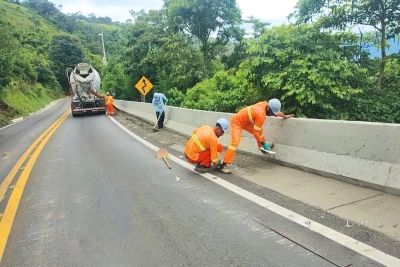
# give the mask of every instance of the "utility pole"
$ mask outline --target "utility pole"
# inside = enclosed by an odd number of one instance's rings
[[[102,43],[103,53],[103,63],[106,67],[107,66],[107,62],[105,48],[104,42],[103,33],[100,33],[99,36],[101,36]]]

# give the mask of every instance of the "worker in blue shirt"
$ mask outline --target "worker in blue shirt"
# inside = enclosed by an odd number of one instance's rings
[[[155,92],[153,96],[152,103],[153,107],[154,106],[156,113],[157,122],[153,129],[154,131],[158,131],[158,130],[163,128],[164,124],[165,115],[165,111],[164,108],[168,100],[164,94]]]

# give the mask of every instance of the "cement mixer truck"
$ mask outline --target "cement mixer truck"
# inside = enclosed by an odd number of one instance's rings
[[[100,95],[98,93],[100,89],[100,85],[101,81],[98,73],[90,64],[84,63],[78,63],[74,69],[70,68],[67,69],[67,78],[70,85],[71,93],[71,109],[73,117],[83,114],[92,113],[106,114],[106,110],[104,100],[104,98]]]

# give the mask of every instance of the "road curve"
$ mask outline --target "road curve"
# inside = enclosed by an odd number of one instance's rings
[[[242,266],[345,266],[349,264],[356,266],[378,266],[378,264],[339,245],[292,223],[278,215],[274,214],[178,165],[169,170],[162,161],[157,160],[154,152],[130,137],[113,123],[107,116],[68,117],[47,144],[38,159],[31,173],[18,209],[0,266],[225,266],[229,265]],[[319,245],[319,251],[310,251],[297,242],[293,242],[280,233],[286,230],[297,234],[297,240],[312,241]],[[54,117],[41,120],[55,121],[55,112],[46,114]],[[61,103],[57,109],[61,115],[65,103]],[[279,231],[272,229],[267,225],[275,225]],[[44,123],[37,132],[49,125]]]

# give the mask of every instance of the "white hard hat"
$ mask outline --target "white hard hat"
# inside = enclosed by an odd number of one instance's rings
[[[268,101],[269,110],[270,109],[276,116],[276,113],[280,112],[281,107],[281,103],[278,99],[274,98]]]
[[[227,119],[223,118],[219,118],[221,119],[218,119],[216,123],[220,125],[223,131],[226,132],[228,131],[228,127],[229,123]]]

